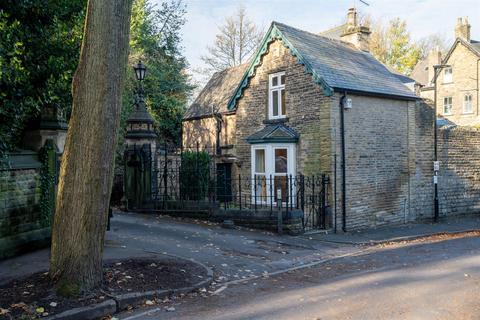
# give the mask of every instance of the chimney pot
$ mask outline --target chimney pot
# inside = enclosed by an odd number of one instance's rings
[[[460,38],[468,42],[470,42],[470,31],[471,27],[468,21],[468,17],[461,17],[457,18],[457,23],[455,27],[455,38]]]
[[[347,21],[345,29],[343,33],[340,38],[344,41],[352,44],[358,49],[364,51],[369,51],[369,37],[371,32],[369,28],[365,26],[362,26],[358,24],[357,16],[357,12],[355,8],[350,8],[347,13]]]

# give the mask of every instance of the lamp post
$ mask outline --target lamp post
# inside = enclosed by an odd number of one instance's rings
[[[156,177],[154,174],[156,167],[155,157],[156,143],[157,136],[154,130],[154,120],[147,110],[144,97],[144,91],[142,83],[145,78],[146,68],[139,60],[139,63],[133,66],[138,84],[135,95],[134,109],[127,120],[127,128],[125,138],[125,166],[124,170],[125,184],[125,197],[127,201],[127,207],[133,209],[145,208],[152,205],[152,196],[156,191]]]
[[[438,152],[437,121],[437,80],[439,72],[444,68],[450,67],[450,65],[442,64],[433,66],[434,70],[434,76],[433,80],[434,84],[434,164],[433,162],[434,171],[434,221],[438,223],[439,215],[439,211],[438,188],[438,173],[439,169]]]

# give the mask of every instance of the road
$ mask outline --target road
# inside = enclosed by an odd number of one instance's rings
[[[221,229],[215,225],[199,225],[168,220],[172,218],[158,218],[121,215],[113,223],[114,229],[109,236],[110,245],[116,245],[156,250],[179,255],[190,256],[214,268],[217,283],[206,291],[166,301],[148,309],[142,308],[121,314],[116,317],[124,320],[143,319],[358,319],[480,319],[480,237],[443,238],[364,248],[344,245],[321,243],[297,237],[280,237],[264,233]]]

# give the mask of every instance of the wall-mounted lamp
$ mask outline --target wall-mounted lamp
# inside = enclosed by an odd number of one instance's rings
[[[345,99],[344,100],[343,105],[344,109],[351,109],[353,104],[352,101],[352,99],[351,98],[347,98]]]

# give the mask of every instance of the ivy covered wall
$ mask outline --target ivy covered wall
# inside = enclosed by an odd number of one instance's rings
[[[50,226],[55,203],[56,148],[51,141],[46,143],[44,147],[39,153],[24,150],[11,153],[8,156],[7,162],[0,170],[0,260],[36,248],[48,245],[50,236]]]

